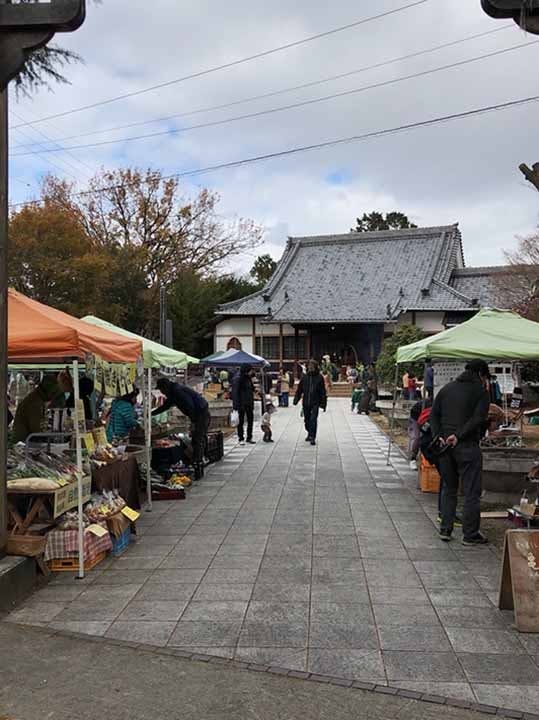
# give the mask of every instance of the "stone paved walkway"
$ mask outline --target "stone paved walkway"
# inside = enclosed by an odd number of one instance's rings
[[[416,491],[416,477],[398,455],[388,468],[385,459],[387,440],[368,418],[350,414],[347,400],[331,400],[328,413],[321,414],[319,443],[316,449],[305,443],[298,411],[291,408],[274,415],[275,445],[234,446],[221,464],[215,465],[184,502],[154,504],[155,511],[140,518],[140,540],[122,557],[102,565],[82,582],[60,575],[9,617],[9,621],[173,647],[335,676],[362,680],[539,713],[539,637],[520,635],[512,628],[512,616],[495,609],[499,560],[490,548],[466,548],[456,541],[444,547],[435,535],[435,498]]]

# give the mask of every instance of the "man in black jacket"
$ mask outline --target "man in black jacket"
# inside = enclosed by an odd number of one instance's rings
[[[232,395],[233,409],[239,413],[239,423],[237,428],[239,443],[243,445],[245,441],[244,430],[245,421],[247,418],[247,444],[255,444],[253,437],[254,411],[254,387],[252,379],[253,369],[249,364],[241,367],[240,371],[235,376],[232,383]]]
[[[211,419],[208,404],[204,397],[190,387],[162,378],[157,381],[157,388],[166,397],[166,401],[152,412],[153,416],[158,415],[175,406],[190,419],[195,472],[197,480],[204,475],[204,458],[207,442],[207,435]]]
[[[327,395],[324,380],[320,372],[318,364],[315,360],[309,360],[307,373],[302,376],[295,394],[294,405],[297,405],[303,397],[303,410],[305,427],[308,433],[306,441],[311,443],[312,446],[316,445],[316,440],[318,420],[318,415],[321,407],[326,412],[327,402]]]
[[[480,442],[488,423],[489,397],[485,386],[489,376],[488,364],[481,360],[474,360],[467,365],[464,373],[441,389],[434,402],[430,418],[433,435],[439,438],[441,449],[439,457],[439,465],[442,478],[442,515],[440,538],[445,541],[450,541],[455,519],[459,479],[461,480],[464,495],[463,528],[463,544],[468,545],[486,544],[487,540],[480,532],[480,508],[482,457],[480,447]]]

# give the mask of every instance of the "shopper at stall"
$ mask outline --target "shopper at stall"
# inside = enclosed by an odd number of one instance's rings
[[[202,395],[190,387],[176,382],[172,382],[164,377],[157,381],[157,389],[165,396],[166,401],[152,412],[153,416],[161,414],[173,407],[177,407],[191,422],[191,434],[196,480],[204,476],[204,458],[207,442],[207,435],[211,418],[208,403]]]
[[[51,399],[58,394],[59,389],[56,377],[51,375],[44,376],[39,385],[22,400],[17,408],[13,424],[13,443],[24,442],[30,434],[41,432],[46,408]]]
[[[463,524],[463,544],[468,545],[486,544],[487,540],[480,532],[480,506],[482,461],[480,441],[488,424],[489,398],[487,387],[489,375],[488,365],[483,360],[474,360],[466,365],[465,372],[458,377],[456,381],[447,384],[439,392],[434,402],[430,419],[433,434],[440,444],[439,465],[442,481],[442,519],[439,537],[446,542],[451,540],[455,519],[459,481],[461,481],[464,495]]]
[[[232,395],[233,409],[237,411],[239,415],[239,422],[237,428],[239,443],[243,445],[245,441],[244,426],[247,419],[247,444],[254,444],[253,435],[254,413],[254,400],[253,369],[249,364],[241,367],[239,371],[235,376],[232,383]]]
[[[138,393],[136,387],[132,392],[114,400],[113,400],[109,415],[108,415],[106,432],[108,441],[111,442],[115,439],[122,440],[129,436],[130,431],[139,426],[135,411],[135,406]]]
[[[308,370],[306,374],[302,376],[295,394],[294,405],[297,405],[303,399],[303,410],[305,427],[307,431],[307,435],[306,442],[310,442],[312,446],[316,445],[316,440],[319,411],[321,407],[326,412],[327,402],[327,395],[324,380],[320,372],[318,364],[314,359],[310,359],[308,366]]]

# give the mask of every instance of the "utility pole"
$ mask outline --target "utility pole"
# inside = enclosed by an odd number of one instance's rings
[[[531,169],[524,163],[519,166],[520,170],[528,181],[539,191],[539,162],[536,162]]]
[[[159,332],[159,341],[162,345],[166,345],[167,333],[167,301],[166,286],[161,284],[159,294],[160,299],[159,304],[160,313]]]
[[[7,509],[6,486],[7,444],[7,408],[8,334],[8,216],[9,210],[8,185],[8,84],[21,70],[31,52],[44,46],[52,39],[56,32],[70,32],[79,28],[85,20],[85,0],[50,0],[42,2],[12,4],[12,0],[0,0],[0,557],[4,555],[7,539]]]

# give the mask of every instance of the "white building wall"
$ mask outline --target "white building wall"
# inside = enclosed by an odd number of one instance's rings
[[[229,318],[224,320],[216,325],[214,336],[214,348],[215,352],[227,350],[227,345],[232,338],[237,338],[240,342],[244,351],[254,353],[252,334],[252,329],[253,325],[251,317],[239,317],[237,318]]]
[[[440,332],[446,329],[443,324],[445,313],[443,312],[418,312],[415,313],[415,325],[424,332],[430,334]],[[408,312],[401,315],[398,319],[398,325],[413,324],[413,312]],[[386,324],[386,332],[391,332],[391,326]]]

